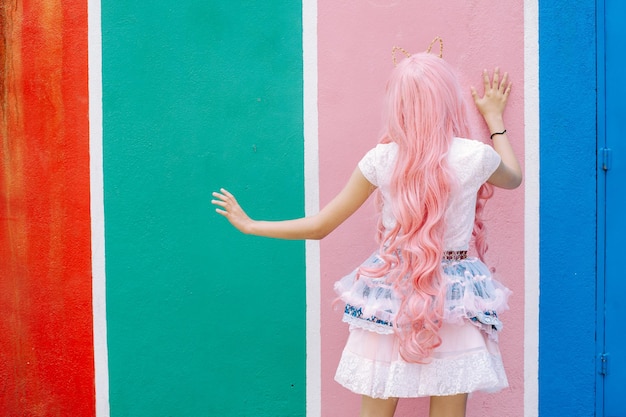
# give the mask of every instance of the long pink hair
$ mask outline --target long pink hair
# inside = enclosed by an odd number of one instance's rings
[[[410,362],[423,362],[441,342],[438,332],[442,324],[446,287],[442,273],[441,262],[444,249],[445,214],[451,189],[456,186],[454,175],[448,165],[447,156],[453,137],[469,137],[469,127],[464,100],[456,74],[443,59],[428,53],[414,54],[400,62],[392,73],[387,85],[385,127],[381,143],[396,142],[399,149],[390,184],[391,205],[396,224],[392,230],[385,230],[380,216],[377,238],[384,263],[380,268],[364,271],[371,276],[386,276],[402,298],[401,306],[396,318],[395,329],[401,341],[400,352],[403,358]],[[485,202],[482,198],[477,205],[478,216],[474,229],[476,247],[481,259],[485,249],[484,229],[480,215]],[[481,197],[488,197],[484,189],[479,193]]]

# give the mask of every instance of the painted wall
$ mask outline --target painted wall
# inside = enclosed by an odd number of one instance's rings
[[[244,416],[303,416],[305,411],[305,360],[304,243],[244,237],[213,212],[210,192],[224,186],[234,192],[253,215],[263,218],[297,217],[303,215],[303,171],[301,5],[287,1],[259,2],[212,2],[189,0],[172,7],[171,2],[102,2],[104,199],[106,238],[107,315],[111,415]]]
[[[283,416],[355,415],[359,398],[335,384],[332,378],[347,332],[333,304],[332,283],[351,269],[373,250],[374,210],[369,204],[321,244],[317,259],[314,246],[239,235],[211,211],[210,191],[222,186],[230,188],[254,217],[271,219],[302,216],[305,200],[326,203],[341,188],[360,157],[378,141],[381,100],[395,44],[415,53],[426,49],[434,35],[444,38],[444,57],[456,66],[465,85],[480,85],[479,71],[498,65],[510,72],[515,85],[506,120],[516,150],[538,169],[537,154],[541,152],[541,280],[539,381],[534,380],[537,321],[525,295],[537,291],[538,278],[527,264],[537,251],[529,217],[539,206],[537,184],[527,182],[522,190],[497,193],[488,207],[491,264],[514,293],[501,344],[511,388],[497,395],[473,395],[468,416],[594,415],[595,399],[595,151],[595,0],[542,2],[503,0],[496,9],[475,1],[344,0],[211,2],[187,0],[177,3],[67,0],[10,0],[0,6],[0,94],[2,121],[0,132],[0,416],[66,415]],[[541,105],[529,110],[526,80],[536,81],[526,70],[528,55],[540,57]],[[424,413],[425,400],[403,400],[398,415]],[[541,50],[534,54],[528,36],[539,30]],[[474,111],[475,138],[488,137]],[[564,305],[575,305],[582,320],[573,320]],[[320,169],[318,174],[305,178],[305,164]],[[528,12],[539,5],[539,29]],[[541,124],[541,143],[533,136]],[[539,405],[533,396],[539,383]]]
[[[87,4],[83,1],[4,1],[0,7],[0,121],[0,341],[0,416],[93,415],[95,406],[91,290],[91,253],[90,249],[87,57]]]
[[[318,4],[319,114],[320,202],[325,204],[339,191],[364,153],[377,143],[381,129],[381,106],[386,80],[392,68],[391,48],[398,45],[412,52],[425,51],[435,36],[444,38],[444,58],[456,67],[467,92],[467,101],[471,105],[470,85],[480,86],[482,69],[498,66],[510,72],[514,87],[506,117],[508,131],[517,153],[524,159],[524,16],[521,2],[512,0],[499,3],[498,8],[479,8],[473,2],[459,1],[347,1],[319,0]],[[511,309],[505,316],[505,329],[500,342],[511,388],[495,396],[477,394],[470,400],[468,415],[523,415],[524,325],[524,188],[511,192],[499,191],[487,206],[488,230],[491,246],[486,258],[496,269],[500,279],[514,291]],[[341,311],[333,311],[330,306],[335,297],[331,283],[348,273],[374,250],[375,215],[373,205],[369,204],[321,244],[321,304],[323,357],[322,362],[322,415],[356,415],[361,399],[333,382],[333,377],[348,331],[347,326],[339,323]],[[399,407],[398,415],[414,415],[425,412],[428,402],[424,400],[402,400]],[[475,139],[489,138],[476,112],[472,110]]]
[[[540,2],[541,162],[541,217],[540,229],[541,243],[540,354],[540,392],[539,415],[564,415],[595,416],[596,346],[595,334],[596,302],[596,115],[596,28],[595,1],[579,1],[573,8],[570,1]],[[573,320],[571,310],[577,311]]]

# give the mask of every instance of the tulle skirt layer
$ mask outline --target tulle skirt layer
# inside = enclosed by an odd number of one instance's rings
[[[350,336],[342,354],[335,378],[340,384],[354,392],[376,398],[448,395],[478,391],[497,391],[508,386],[507,380],[497,343],[497,336],[503,325],[498,315],[508,308],[507,301],[511,291],[492,278],[489,268],[476,258],[443,261],[442,266],[447,283],[443,325],[439,333],[442,343],[423,364],[409,363],[403,360],[399,352],[399,340],[394,331],[394,320],[401,300],[384,278],[373,278],[361,275],[356,280],[357,270],[343,278],[334,285],[339,296],[346,304],[343,320],[350,324]],[[382,261],[375,253],[362,265],[366,267],[375,266]]]

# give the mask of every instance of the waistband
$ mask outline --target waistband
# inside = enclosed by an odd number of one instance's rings
[[[442,259],[445,260],[455,260],[453,261],[463,260],[467,258],[467,252],[469,251],[464,250],[462,251],[444,251],[443,254]]]

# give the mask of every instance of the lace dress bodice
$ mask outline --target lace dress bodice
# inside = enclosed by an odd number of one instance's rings
[[[456,183],[451,192],[445,216],[446,229],[444,236],[444,249],[450,251],[467,250],[469,246],[475,217],[475,208],[478,190],[487,180],[497,168],[500,163],[500,157],[492,147],[474,140],[459,138],[454,138],[448,155],[449,164],[456,176]],[[398,151],[398,145],[392,142],[378,145],[367,153],[361,160],[358,165],[365,178],[371,183],[379,188],[383,198],[382,219],[384,227],[388,230],[393,228],[396,223],[391,207],[390,198],[390,181]]]

